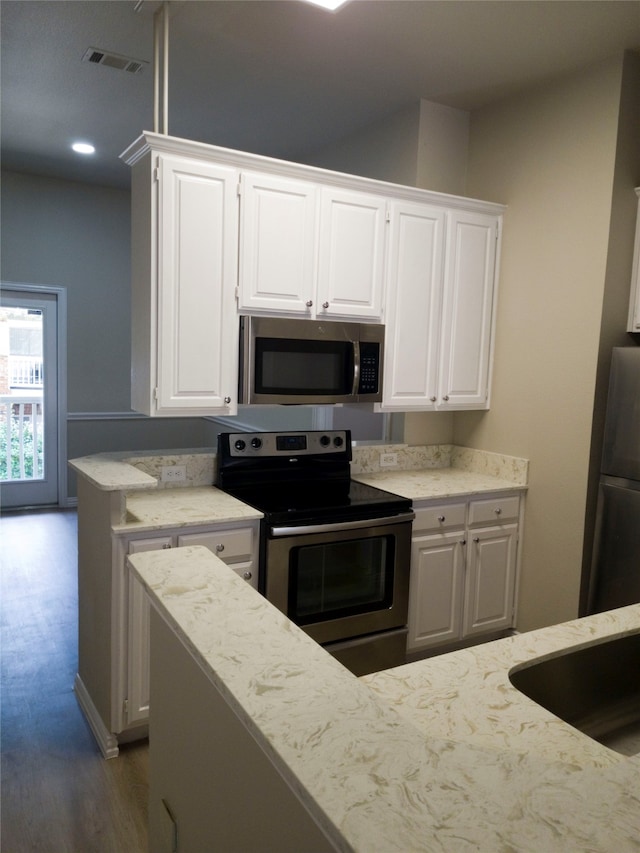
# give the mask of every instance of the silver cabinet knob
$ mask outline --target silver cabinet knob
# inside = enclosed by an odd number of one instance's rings
[[[473,542],[477,544],[478,543],[480,542],[480,538],[478,537],[474,537],[473,540]]]
[[[437,398],[436,396],[431,396],[430,399],[431,402],[436,402]]]
[[[231,398],[230,396],[226,396],[224,399],[224,403],[227,405],[231,403]]]
[[[162,546],[163,549],[171,549],[172,545],[169,543],[167,543]]]
[[[250,571],[245,571],[243,574],[243,578],[248,581],[249,580],[251,580],[252,576],[252,572]]]
[[[443,401],[449,401],[449,397],[448,395],[444,395],[443,397]]]
[[[494,511],[496,515],[500,515],[502,513],[502,509],[498,507]]]
[[[218,543],[215,547],[216,552],[220,553],[220,552],[224,551],[225,547],[224,544]]]
[[[467,544],[467,540],[466,539],[462,539],[461,541],[460,539],[460,543],[463,547],[464,546]]]
[[[312,300],[308,300],[305,304],[306,304],[306,307],[310,308],[313,306],[313,302]]]
[[[442,523],[443,522],[447,519],[446,518],[444,515],[440,515],[439,517],[438,515],[438,521]]]
[[[329,307],[329,303],[330,302],[326,301],[322,303],[323,310],[324,309],[328,309]]]

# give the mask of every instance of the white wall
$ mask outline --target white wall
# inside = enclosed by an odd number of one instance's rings
[[[507,203],[504,226],[491,412],[456,414],[454,422],[455,443],[526,457],[530,460],[530,485],[522,550],[522,577],[518,626],[522,630],[577,617],[593,414],[608,257],[623,61],[620,57],[472,114],[467,193]],[[631,256],[630,244],[618,248]]]

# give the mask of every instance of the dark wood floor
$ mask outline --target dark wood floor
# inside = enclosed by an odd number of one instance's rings
[[[4,853],[137,853],[147,852],[147,744],[133,745],[120,751],[120,758],[104,761],[76,701],[72,686],[77,667],[77,573],[76,512],[69,509],[4,513],[0,518],[1,639],[2,674],[1,685],[1,848]]]

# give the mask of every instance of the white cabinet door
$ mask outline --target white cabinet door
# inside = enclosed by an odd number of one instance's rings
[[[629,313],[627,331],[632,332],[640,332],[640,187],[635,190],[638,197],[638,211],[637,215],[631,284]]]
[[[387,270],[387,292],[385,312],[386,342],[382,408],[404,410],[434,408],[436,401],[442,289],[444,230],[445,210],[429,206],[404,202],[393,202],[390,209],[390,231]]]
[[[465,598],[463,635],[467,636],[501,630],[512,626],[513,618],[516,566],[517,535],[518,527],[517,523],[495,527],[481,528],[470,531],[468,543],[468,565]]]
[[[374,195],[330,187],[324,187],[321,194],[320,230],[316,316],[320,317],[335,315],[365,320],[380,320],[382,313],[382,300],[384,273],[386,199]]]
[[[445,259],[441,347],[440,353],[438,406],[443,409],[482,409],[488,406],[488,388],[491,347],[493,301],[498,232],[498,218],[494,215],[468,211],[450,211],[447,215],[447,229]]]
[[[237,280],[238,220],[237,169],[162,154],[158,161],[158,284],[157,317],[158,322],[156,414],[189,415],[212,413],[237,414],[238,323],[236,317],[235,289]]]
[[[312,313],[316,287],[318,189],[314,184],[278,176],[247,172],[241,175],[241,215],[239,275],[239,309],[244,310],[291,312],[308,315]]]
[[[437,644],[456,641],[460,636],[462,625],[462,608],[465,558],[464,531],[457,531],[414,538],[412,545],[409,618],[407,648],[408,652],[417,651]]]
[[[147,721],[149,713],[149,618],[150,608],[149,601],[143,586],[132,573],[128,571],[128,608],[127,665],[127,690],[125,715],[127,725]],[[129,542],[128,554],[173,547],[173,539],[170,535]]]

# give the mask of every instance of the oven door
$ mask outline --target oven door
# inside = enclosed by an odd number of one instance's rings
[[[396,516],[330,524],[295,526],[273,526],[268,529],[264,570],[264,591],[267,598],[319,643],[329,643],[403,627],[407,625],[412,512]]]

